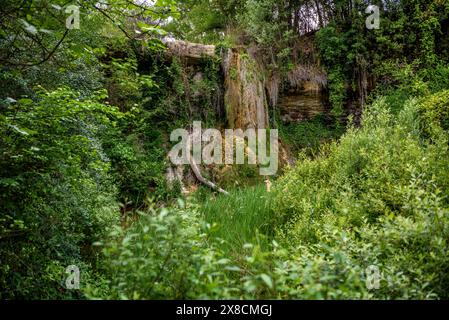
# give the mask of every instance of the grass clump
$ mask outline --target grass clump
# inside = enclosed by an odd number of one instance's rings
[[[226,241],[226,245],[230,251],[240,250],[245,243],[256,243],[266,248],[266,246],[273,234],[273,212],[271,206],[271,194],[267,192],[265,185],[257,185],[252,187],[238,188],[230,191],[230,196],[221,195],[212,197],[206,200],[199,210],[203,216],[204,220],[213,226],[214,236],[222,239]]]

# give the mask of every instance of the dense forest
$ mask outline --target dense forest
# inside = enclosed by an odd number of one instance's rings
[[[0,299],[449,299],[449,0],[0,0]],[[230,139],[222,140],[211,153],[216,161],[198,161],[189,149],[205,148],[205,140],[195,141],[195,124],[199,123],[215,137],[231,130],[257,130],[258,138],[267,132],[270,161],[276,157],[275,171],[267,173],[265,161],[250,161],[255,149],[248,137],[242,139],[243,164],[222,154]],[[186,163],[174,163],[169,155],[179,141],[173,139],[174,131],[187,133]]]

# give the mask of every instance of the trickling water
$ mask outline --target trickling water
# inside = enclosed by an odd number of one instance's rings
[[[224,54],[223,61],[223,65],[225,80],[225,96],[224,98],[228,124],[230,128],[256,128],[263,129],[268,127],[267,96],[266,98],[263,74],[262,70],[255,59],[245,52],[242,53],[235,49],[230,49]]]

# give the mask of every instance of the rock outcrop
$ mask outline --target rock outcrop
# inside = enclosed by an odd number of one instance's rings
[[[227,117],[227,121],[230,128],[239,128],[244,129],[251,128],[264,129],[268,127],[268,106],[264,83],[263,70],[254,57],[245,52],[238,49],[230,49],[224,54],[223,61],[223,67],[225,82],[225,93],[224,100]]]
[[[243,129],[252,128],[256,128],[263,129],[268,127],[267,97],[265,91],[265,86],[262,69],[254,58],[243,49],[229,49],[222,54],[222,68],[224,76],[224,102],[225,106],[227,123],[229,128],[239,128]],[[195,65],[205,58],[217,58],[216,51],[216,47],[212,45],[206,45],[171,39],[165,39],[164,42],[168,49],[168,53],[178,57],[185,63],[189,65]]]
[[[327,78],[324,72],[323,72],[315,66],[307,66],[299,65],[287,74],[286,88],[281,94],[277,104],[280,112],[281,118],[284,122],[298,122],[310,119],[319,114],[325,113],[327,110],[325,100],[324,90],[327,83]]]
[[[281,120],[285,122],[298,122],[310,119],[319,114],[325,113],[327,110],[322,88],[314,82],[308,81],[304,81],[301,86],[283,93],[278,102],[278,107],[280,112]]]

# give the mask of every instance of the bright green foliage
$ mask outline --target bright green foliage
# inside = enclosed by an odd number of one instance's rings
[[[22,99],[6,106],[0,118],[1,131],[0,182],[0,249],[2,260],[0,276],[2,298],[19,298],[32,297],[36,298],[71,297],[73,293],[55,290],[62,287],[66,266],[73,264],[83,264],[85,272],[89,266],[81,260],[94,260],[94,256],[84,251],[88,245],[102,237],[109,226],[117,222],[117,207],[114,200],[116,190],[110,181],[108,160],[97,137],[104,127],[113,125],[111,120],[120,115],[117,110],[100,102],[106,95],[101,91],[93,99],[80,99],[78,94],[67,89],[60,89],[53,92],[42,92],[37,101]]]
[[[246,29],[251,36],[262,46],[276,46],[276,42],[289,40],[284,37],[283,31],[287,29],[286,23],[281,9],[282,2],[270,0],[264,0],[260,1],[252,0],[247,0],[245,6],[245,10],[240,18],[242,23],[247,27]],[[281,12],[281,14],[275,15],[275,12]]]
[[[144,93],[148,94],[158,89],[158,85],[154,81],[151,75],[142,75],[138,73],[137,66],[137,62],[135,58],[131,57],[127,59],[112,59],[109,63],[104,65],[105,71],[111,75],[107,78],[106,85],[111,95],[111,103],[120,107],[123,112],[133,111],[138,104],[136,104],[144,99]]]
[[[269,196],[261,190],[243,195],[240,200],[234,194],[229,201],[206,204],[203,209],[208,222],[219,222],[201,232],[201,222],[193,207],[169,214],[166,210],[146,215],[125,234],[117,231],[118,242],[105,248],[112,279],[110,297],[130,298],[279,298],[322,299],[387,298],[416,298],[423,299],[447,297],[448,234],[448,180],[446,175],[448,154],[447,137],[442,131],[434,131],[433,143],[421,139],[420,123],[432,124],[436,119],[422,119],[419,115],[424,105],[414,100],[409,101],[398,117],[390,114],[382,98],[365,115],[362,129],[353,129],[343,137],[341,143],[324,148],[321,157],[315,160],[302,159],[297,166],[277,183],[272,204],[278,228],[277,242],[273,242],[271,251],[262,252],[257,247],[242,243],[251,238],[243,229],[237,229],[237,235],[224,233],[249,225],[258,226],[250,221],[273,221],[270,215],[253,220],[255,208],[259,212],[270,212],[269,208],[262,209],[263,204],[256,204],[259,198]],[[367,266],[376,265],[381,273],[378,291],[367,288]],[[215,247],[215,242],[222,248],[229,248],[226,255]]]
[[[185,127],[193,121],[202,120],[203,126],[215,127],[222,110],[220,100],[221,90],[217,60],[205,59],[194,69],[184,65],[177,59],[155,59],[161,50],[150,51],[143,57],[139,57],[145,62],[140,62],[126,47],[129,57],[118,59],[112,58],[103,65],[108,76],[106,83],[111,104],[119,106],[126,115],[117,125],[120,130],[108,132],[104,139],[104,146],[113,166],[113,174],[120,190],[120,200],[126,207],[135,208],[144,206],[149,197],[161,201],[169,200],[177,193],[169,189],[165,181],[165,175],[168,163],[166,156],[170,147],[169,136],[172,130]],[[121,55],[120,51],[112,54]]]
[[[245,243],[257,243],[258,245],[265,246],[272,230],[273,220],[273,215],[272,208],[270,204],[271,199],[270,194],[266,192],[265,186],[260,185],[253,187],[249,187],[232,191],[230,196],[220,196],[209,199],[201,206],[200,212],[203,213],[204,220],[211,224],[214,231],[213,236],[225,240],[230,252],[236,248],[240,249]]]
[[[444,90],[427,97],[423,98],[421,102],[422,108],[421,108],[423,116],[425,120],[423,124],[423,131],[430,131],[430,136],[432,136],[432,131],[438,131],[440,128],[446,131],[449,131],[449,90]]]
[[[345,81],[346,83],[345,70],[346,66],[337,62],[340,61],[347,61],[347,46],[344,42],[344,38],[339,35],[335,27],[331,25],[321,30],[317,33],[317,42],[319,45],[320,53],[323,58],[323,62],[326,66],[328,70],[328,79],[329,101],[332,107],[332,112],[334,116],[341,116],[344,110],[345,105],[344,105],[347,95]]]
[[[177,3],[178,10],[180,13],[180,17],[169,24],[165,29],[174,34],[176,38],[180,38],[195,42],[208,43],[217,43],[224,39],[220,32],[224,32],[227,27],[235,24],[236,16],[241,11],[245,1],[241,0],[179,0]]]
[[[220,249],[224,242],[209,241],[210,225],[204,223],[194,208],[190,207],[186,209],[163,209],[159,211],[151,210],[147,213],[141,213],[137,222],[127,231],[118,228],[111,233],[111,239],[102,247],[105,258],[105,273],[110,280],[106,282],[109,290],[99,290],[93,287],[86,288],[85,293],[92,298],[139,299],[195,299],[252,298],[273,292],[274,286],[273,280],[269,274],[269,254],[261,251],[259,247],[248,244],[234,249],[240,249],[241,261],[235,261]]]
[[[131,299],[449,299],[449,90],[449,2],[441,0],[371,1],[380,6],[380,30],[366,29],[366,0],[279,0],[158,0],[150,3],[110,0],[108,6],[98,6],[96,0],[77,0],[81,10],[80,29],[69,30],[65,26],[67,2],[60,0],[3,1],[0,11],[0,240],[0,299],[75,299],[80,298]],[[268,191],[254,166],[202,166],[204,176],[230,190],[230,196],[216,195],[202,185],[193,197],[172,205],[180,193],[180,186],[166,186],[167,153],[171,146],[168,136],[174,128],[188,128],[194,119],[203,121],[203,127],[224,129],[226,116],[223,103],[224,83],[220,58],[187,59],[167,54],[161,40],[168,32],[180,39],[216,44],[217,57],[229,48],[247,52],[241,59],[253,54],[266,71],[260,79],[274,76],[267,91],[284,93],[289,87],[287,74],[296,65],[326,70],[330,115],[295,124],[279,124],[282,145],[300,158]],[[65,268],[73,264],[81,269],[81,290],[67,290]],[[379,269],[379,289],[370,289],[370,265]],[[355,109],[356,119],[345,134],[340,121]],[[297,74],[301,81],[314,81],[308,73]]]
[[[370,30],[366,28],[365,21],[368,16],[365,12],[366,6],[365,1],[354,1],[352,6],[348,1],[337,1],[336,11],[340,13],[326,26],[317,32],[316,42],[320,52],[320,56],[329,76],[329,99],[334,115],[341,115],[349,101],[356,100],[362,107],[366,102],[366,94],[375,87],[369,83],[371,79],[377,79],[376,84],[381,84],[390,77],[391,73],[406,70],[403,66],[410,63],[428,71],[432,68],[441,68],[440,60],[447,60],[447,56],[436,49],[436,43],[446,42],[443,27],[448,18],[449,11],[447,7],[442,1],[411,0],[409,1],[385,1],[377,3],[380,8],[380,28]]]
[[[170,213],[165,209],[159,212],[151,211],[139,215],[139,220],[126,232],[119,228],[114,231],[104,248],[105,264],[106,272],[110,277],[108,298],[134,299],[193,298],[192,294],[209,291],[222,290],[227,290],[221,287],[223,274],[215,274],[211,272],[222,262],[216,257],[220,254],[206,245],[205,239],[206,235],[201,233],[197,218],[192,210],[187,211],[179,210]],[[96,297],[97,291],[91,289],[89,295]]]
[[[362,128],[351,130],[337,143],[323,148],[321,156],[315,160],[303,159],[276,184],[274,194],[268,195],[261,187],[245,192],[239,199],[236,194],[207,203],[201,208],[208,223],[204,224],[194,208],[146,214],[126,232],[116,230],[116,241],[105,246],[106,264],[110,279],[108,298],[271,298],[304,299],[422,299],[447,298],[449,234],[448,171],[448,151],[447,135],[439,126],[436,118],[419,116],[432,105],[439,105],[439,95],[428,97],[428,104],[410,99],[397,116],[390,113],[384,99],[379,99],[365,114]],[[273,220],[260,230],[271,238],[273,222],[276,227],[275,241],[262,243],[265,250],[247,243],[257,237],[256,229]],[[370,289],[370,265],[379,269],[379,289]],[[423,124],[433,125],[432,140],[427,140],[420,129]],[[245,230],[246,226],[252,226],[253,232]],[[266,214],[256,218],[256,212]]]
[[[113,58],[103,65],[105,72],[108,76],[106,82],[109,94],[109,100],[111,104],[119,106],[125,115],[118,123],[117,130],[108,130],[103,137],[105,151],[111,161],[113,178],[119,187],[120,200],[124,206],[141,206],[149,196],[156,197],[162,197],[166,193],[161,189],[165,187],[163,177],[165,170],[164,151],[162,147],[162,132],[153,126],[151,117],[163,113],[162,108],[145,109],[145,104],[150,104],[152,95],[160,93],[159,86],[153,79],[153,74],[140,74],[137,65],[137,59],[132,55],[125,59],[117,59]]]
[[[428,109],[424,104],[410,99],[398,116],[392,116],[383,100],[379,100],[365,112],[362,128],[350,130],[339,143],[324,149],[322,156],[313,161],[304,159],[289,173],[281,179],[277,187],[278,193],[274,205],[277,209],[279,221],[285,221],[285,225],[279,224],[279,230],[283,244],[294,247],[300,245],[309,248],[305,252],[312,252],[316,258],[327,252],[332,252],[329,256],[325,255],[323,263],[333,265],[339,254],[344,260],[339,262],[343,267],[362,271],[370,265],[377,265],[382,273],[381,291],[373,291],[373,296],[381,298],[418,298],[447,297],[447,254],[449,247],[447,240],[449,230],[447,226],[449,216],[447,186],[448,155],[447,136],[440,129],[433,132],[432,141],[424,140],[420,126],[436,126],[436,118],[427,117],[422,123],[418,115],[422,107]],[[360,278],[356,278],[349,288],[356,293]],[[434,102],[437,97],[428,97],[428,105],[439,105]],[[331,292],[322,297],[332,298]]]

